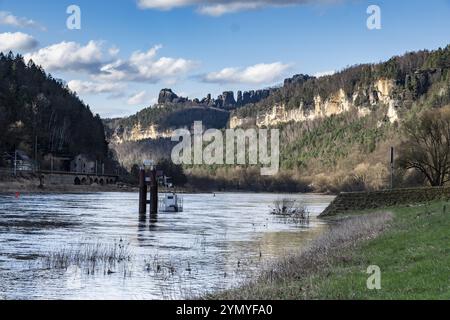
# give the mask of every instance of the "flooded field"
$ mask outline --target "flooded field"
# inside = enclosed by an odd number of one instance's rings
[[[233,193],[184,195],[184,213],[162,213],[154,217],[143,219],[138,216],[138,195],[130,193],[97,193],[99,194],[36,195],[16,197],[0,194],[0,299],[172,299],[198,296],[204,293],[236,286],[275,259],[297,250],[326,230],[326,225],[315,217],[333,200],[330,196],[307,195],[243,194]],[[274,201],[286,197],[293,198],[303,201],[313,216],[307,225],[289,219],[270,215],[270,207]]]

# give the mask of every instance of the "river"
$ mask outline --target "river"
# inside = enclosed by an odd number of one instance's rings
[[[161,213],[156,217],[140,219],[137,212],[138,195],[131,193],[95,193],[91,194],[58,194],[13,196],[0,194],[0,299],[173,299],[197,296],[213,291],[227,289],[247,280],[276,259],[298,250],[326,230],[327,226],[317,217],[334,198],[328,196],[236,193],[184,195],[184,213]],[[308,224],[270,215],[270,207],[274,201],[283,198],[292,198],[303,202],[312,215]]]

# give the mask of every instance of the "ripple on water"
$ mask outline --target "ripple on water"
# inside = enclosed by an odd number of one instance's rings
[[[323,231],[327,227],[314,217],[330,203],[333,197],[310,195],[236,194],[216,194],[216,198],[209,194],[184,195],[185,212],[177,214],[162,214],[140,222],[137,212],[138,195],[130,193],[101,193],[97,194],[43,195],[27,195],[19,199],[0,195],[0,296],[12,299],[122,299],[145,298],[149,299],[178,298],[233,286],[245,280],[261,267],[287,253],[298,250]],[[96,262],[88,268],[72,265],[61,269],[47,268],[43,262],[48,257],[57,254],[64,259],[64,250],[85,244],[113,245],[121,240],[129,245],[133,257],[128,261],[111,261],[105,268]],[[269,206],[276,200],[284,197],[292,197],[304,201],[313,214],[309,225],[305,226],[277,219],[270,214]]]

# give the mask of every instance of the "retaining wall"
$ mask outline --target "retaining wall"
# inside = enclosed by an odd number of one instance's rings
[[[78,184],[83,185],[90,185],[94,183],[104,185],[109,184],[113,184],[117,183],[117,177],[113,176],[99,175],[75,174],[77,173],[70,174],[66,173],[46,173],[42,175],[44,184],[61,185],[74,185]]]
[[[422,203],[437,200],[450,200],[450,187],[446,187],[434,188],[431,187],[427,188],[418,188],[400,189],[371,192],[363,192],[343,193],[339,194],[336,198],[320,216],[330,216],[349,211],[393,207],[391,206],[401,205]]]

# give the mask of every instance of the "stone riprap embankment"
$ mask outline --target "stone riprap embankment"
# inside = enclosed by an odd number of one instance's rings
[[[423,203],[436,200],[446,200],[450,199],[450,187],[430,187],[428,188],[415,188],[388,190],[371,192],[361,192],[341,193],[336,198],[321,215],[321,217],[334,215],[350,211],[384,208],[400,205],[415,204]]]

